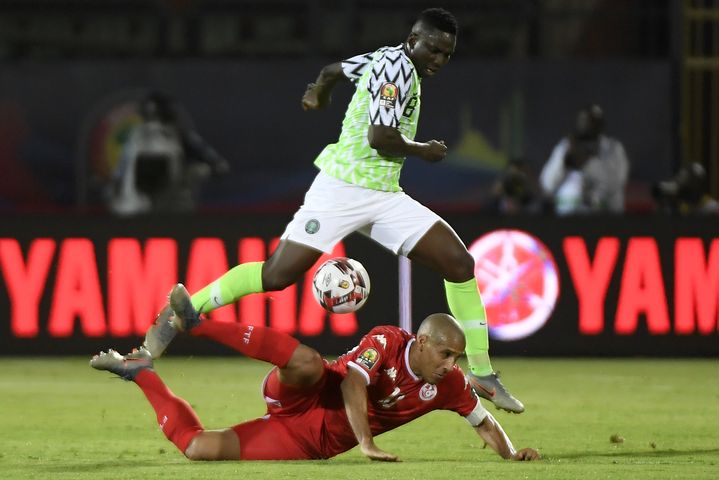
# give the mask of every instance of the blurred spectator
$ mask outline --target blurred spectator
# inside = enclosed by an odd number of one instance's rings
[[[667,213],[678,213],[683,215],[702,214],[719,214],[719,202],[708,194],[708,181],[705,169],[702,164],[694,162],[681,167],[672,179],[656,183],[652,188],[652,192],[657,204],[658,210]]]
[[[171,98],[163,93],[152,92],[140,101],[138,108],[142,122],[132,130],[124,146],[119,165],[115,173],[108,197],[110,210],[119,215],[130,215],[156,211],[190,211],[195,208],[200,184],[214,174],[224,174],[229,170],[228,163],[198,135],[181,114],[179,108]]]
[[[11,209],[29,205],[36,207],[52,205],[49,196],[40,181],[36,177],[37,169],[33,169],[23,157],[21,151],[23,145],[27,143],[30,135],[30,128],[24,113],[19,105],[10,102],[0,101],[0,171],[7,173],[0,176],[0,210]]]
[[[504,214],[535,213],[541,211],[541,204],[536,183],[526,161],[522,159],[515,159],[511,161],[506,169],[495,183],[492,190],[492,195],[493,199],[492,203],[494,212]]]
[[[616,139],[604,135],[605,121],[602,109],[597,105],[590,105],[578,111],[574,131],[557,144],[540,175],[540,184],[544,194],[553,201],[556,214],[562,215],[593,212],[605,212],[622,213],[624,209],[624,197],[629,169],[629,162],[622,143]]]

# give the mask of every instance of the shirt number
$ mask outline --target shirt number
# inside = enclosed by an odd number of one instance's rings
[[[418,103],[418,99],[417,96],[413,96],[408,102],[407,105],[404,110],[403,115],[403,116],[408,117],[410,117],[414,111]]]

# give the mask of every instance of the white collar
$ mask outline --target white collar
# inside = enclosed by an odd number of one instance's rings
[[[410,366],[409,357],[409,353],[411,345],[415,342],[415,338],[411,338],[407,343],[404,354],[405,367],[410,376],[416,381],[422,380],[411,370]]]

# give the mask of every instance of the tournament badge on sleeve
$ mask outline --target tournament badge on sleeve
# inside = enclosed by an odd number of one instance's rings
[[[378,352],[373,348],[368,348],[363,350],[357,358],[356,363],[362,366],[368,370],[372,370],[378,359]]]
[[[388,110],[394,109],[398,95],[398,90],[397,86],[393,83],[387,82],[382,85],[380,91],[380,100],[379,104],[384,107]]]

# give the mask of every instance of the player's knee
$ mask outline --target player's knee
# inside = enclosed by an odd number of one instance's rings
[[[287,374],[291,375],[292,383],[308,385],[312,384],[321,378],[323,370],[323,361],[321,355],[316,350],[301,344],[294,352],[287,366],[285,367]]]
[[[473,278],[475,265],[474,259],[470,253],[464,249],[460,251],[452,252],[450,255],[449,261],[446,263],[444,275],[446,280],[453,282],[463,282]]]
[[[273,268],[267,268],[262,270],[262,286],[265,292],[280,291],[293,284],[297,281],[299,277],[288,272]]]
[[[298,371],[316,372],[317,370],[322,368],[322,358],[318,351],[305,345],[300,344],[295,350],[287,366]]]
[[[190,443],[184,451],[184,455],[191,461],[207,461],[237,459],[239,458],[239,443],[236,433],[231,429],[224,429],[226,430],[203,431],[192,439]]]
[[[186,458],[192,461],[201,461],[214,460],[214,458],[211,458],[211,450],[209,447],[208,442],[205,442],[201,436],[199,436],[194,438],[185,450],[184,454]]]

